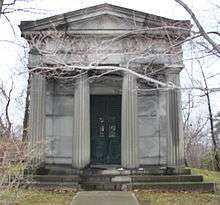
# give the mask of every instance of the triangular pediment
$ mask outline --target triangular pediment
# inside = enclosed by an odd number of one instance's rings
[[[80,30],[78,29],[85,30],[126,30],[142,27],[143,23],[142,22],[132,21],[132,19],[131,19],[117,15],[115,15],[112,13],[106,12],[101,14],[90,17],[85,18],[78,21],[69,22],[67,29],[68,30]]]
[[[189,21],[182,21],[169,19],[154,15],[121,7],[108,4],[103,4],[95,6],[54,16],[47,18],[34,21],[23,21],[20,26],[22,32],[29,31],[36,31],[45,30],[53,28],[60,30],[107,30],[128,30],[146,27],[155,27],[167,25],[180,25],[183,27],[189,27],[190,24]]]

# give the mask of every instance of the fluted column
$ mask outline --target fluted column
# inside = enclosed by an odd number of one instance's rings
[[[182,120],[181,99],[181,90],[177,88],[173,88],[175,89],[170,89],[168,92],[168,116],[169,120],[168,121],[169,131],[167,143],[168,145],[168,153],[167,162],[168,166],[173,166],[178,168],[184,164],[184,144],[183,129]],[[179,74],[182,68],[183,67],[170,67],[172,68],[167,68],[166,77],[167,75],[167,82],[171,82],[175,84],[178,87],[180,87],[180,83]]]
[[[125,73],[123,78],[122,95],[122,147],[121,145],[122,151],[121,149],[122,155],[122,166],[125,168],[135,168],[139,166],[138,157],[138,143],[137,136],[138,138],[137,129],[137,86],[136,77],[128,73]]]
[[[76,80],[74,95],[74,125],[73,146],[73,167],[76,168],[83,168],[90,163],[90,108],[89,110],[90,102],[89,82],[87,76],[88,75],[83,75]]]
[[[29,137],[28,135],[29,147],[30,157],[33,158],[36,163],[39,163],[44,161],[45,153],[45,118],[46,117],[45,112],[45,99],[46,95],[45,91],[46,87],[46,81],[44,77],[38,74],[33,74],[31,78],[30,93],[30,108],[29,129]]]

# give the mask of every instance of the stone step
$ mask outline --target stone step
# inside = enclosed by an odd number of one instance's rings
[[[187,168],[182,168],[184,169],[179,170],[178,174],[177,174],[175,169],[163,167],[157,167],[151,166],[153,167],[150,167],[142,169],[135,169],[131,170],[121,169],[101,169],[91,168],[83,170],[83,174],[86,175],[189,175],[191,174],[191,170]]]
[[[195,175],[160,175],[162,176],[156,175],[93,175],[91,176],[85,175],[35,175],[33,177],[32,185],[42,186],[65,187],[79,188],[80,187],[85,190],[133,190],[137,189],[158,190],[169,191],[167,190],[176,191],[189,191],[212,192],[215,190],[215,183],[202,182],[204,177]]]
[[[92,175],[96,174],[105,175],[166,175],[170,174],[173,175],[177,174],[175,169],[161,166],[148,166],[143,168],[128,170],[130,169],[114,168],[104,168],[103,166],[99,167],[95,166],[91,166],[90,168],[82,169],[75,169],[73,168],[69,165],[60,165],[46,164],[43,171],[42,169],[43,174],[62,175],[70,175],[79,174]],[[178,174],[183,175],[190,175],[192,171],[188,168],[182,168],[179,172]]]
[[[115,182],[123,183],[132,182],[199,182],[203,181],[203,177],[202,176],[194,175],[160,175],[162,176],[156,175],[112,175],[104,175],[106,176],[100,175],[94,175],[90,176],[86,175],[82,175],[84,176],[81,176],[81,182],[104,182],[102,183]]]
[[[34,175],[33,177],[33,181],[46,182],[79,182],[80,180],[80,179],[79,175]]]
[[[159,183],[126,183],[122,184],[118,183],[104,183],[106,184],[100,183],[85,183],[81,184],[81,188],[84,190],[95,190],[99,191],[103,190],[107,191],[112,191],[139,190],[137,189],[146,190],[166,191],[189,191],[208,192],[214,192],[215,190],[215,185],[214,183],[204,182],[161,182]]]
[[[199,182],[203,181],[203,176],[199,175],[174,175],[152,176],[148,176],[143,175],[139,176],[132,176],[132,182]]]
[[[162,176],[156,175],[127,175],[93,175],[91,176],[85,175],[39,175],[34,175],[33,178],[34,181],[49,182],[91,182],[89,183],[96,182],[108,183],[113,182],[123,183],[134,182],[199,182],[203,181],[203,177],[198,175],[160,175]]]
[[[75,169],[68,165],[52,165],[48,164],[46,165],[45,165],[44,169],[46,174],[53,175],[75,175],[82,174],[83,172],[83,170],[77,169]]]
[[[43,187],[55,187],[57,188],[64,187],[79,189],[80,187],[79,183],[77,182],[64,182],[48,181],[33,181],[29,184],[32,186]]]

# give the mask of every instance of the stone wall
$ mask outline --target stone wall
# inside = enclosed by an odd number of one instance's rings
[[[165,94],[158,91],[159,92],[149,92],[138,96],[138,120],[139,132],[138,136],[139,146],[139,156],[141,165],[157,165],[166,164],[167,154],[167,146],[168,124],[166,118],[167,112],[166,105]]]
[[[47,81],[46,100],[46,140],[47,144],[46,159],[46,163],[55,163],[70,164],[72,163],[73,139],[74,132],[73,128],[74,112],[74,84],[63,84],[58,81]],[[167,156],[167,142],[168,130],[166,97],[167,91],[149,91],[138,95],[138,149],[139,163],[142,165],[161,165],[166,164]],[[114,78],[106,77],[103,79],[99,79],[90,84],[90,94],[107,95],[121,94],[122,79],[118,77],[114,82]]]
[[[46,163],[53,163],[72,164],[72,150],[73,128],[74,104],[73,86],[62,85],[52,81],[47,83],[46,100],[46,141],[47,145],[46,154]]]

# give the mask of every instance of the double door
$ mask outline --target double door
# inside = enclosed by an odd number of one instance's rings
[[[121,95],[92,95],[90,100],[91,120],[91,164],[121,164]]]

